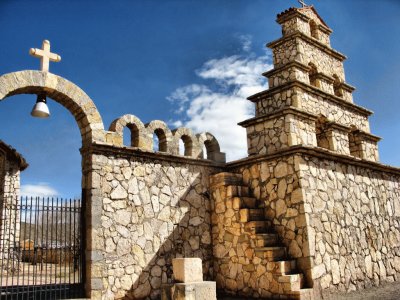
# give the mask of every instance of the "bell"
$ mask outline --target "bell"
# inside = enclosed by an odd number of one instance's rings
[[[37,96],[37,100],[31,112],[31,115],[34,117],[42,118],[46,118],[50,116],[49,108],[48,107],[46,103],[46,95],[42,94],[41,94]]]

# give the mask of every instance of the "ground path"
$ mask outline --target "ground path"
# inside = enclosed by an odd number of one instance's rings
[[[400,282],[396,282],[392,283],[388,283],[380,287],[374,287],[367,290],[353,292],[346,294],[341,294],[327,295],[322,300],[400,300]],[[222,297],[217,300],[249,300],[249,298],[231,297]]]

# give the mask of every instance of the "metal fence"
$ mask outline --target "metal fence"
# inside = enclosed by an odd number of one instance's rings
[[[78,199],[40,198],[9,198],[0,196],[0,284],[0,299],[52,299],[69,299],[83,296],[83,272],[82,221],[82,201]]]

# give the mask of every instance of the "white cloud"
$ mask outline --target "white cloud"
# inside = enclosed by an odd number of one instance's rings
[[[250,53],[246,56],[236,55],[208,60],[196,73],[205,84],[193,84],[178,88],[167,98],[177,106],[176,112],[183,121],[182,122],[172,121],[171,124],[182,124],[196,132],[202,132],[207,131],[215,135],[219,142],[222,150],[227,153],[228,160],[238,159],[247,156],[247,145],[245,129],[237,125],[238,122],[254,117],[254,104],[245,99],[249,96],[267,88],[266,79],[261,76],[262,73],[272,68],[271,61],[268,56],[256,56]]]
[[[251,35],[239,35],[239,40],[241,41],[242,45],[242,50],[248,52],[250,51],[252,44],[252,39]]]
[[[25,197],[51,197],[58,196],[59,194],[57,190],[52,187],[47,183],[43,183],[21,185],[20,194]]]

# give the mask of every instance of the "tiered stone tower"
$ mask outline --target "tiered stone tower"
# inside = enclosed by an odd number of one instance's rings
[[[347,58],[330,47],[330,35],[332,31],[319,16],[312,6],[301,8],[292,8],[278,15],[277,21],[282,27],[283,37],[266,45],[273,50],[274,64],[274,69],[263,74],[269,80],[269,89],[247,98],[256,104],[256,117],[240,124],[247,129],[249,155],[258,154],[269,154],[294,145],[301,145],[311,147],[321,147],[341,154],[373,161],[378,161],[377,143],[379,138],[370,134],[368,118],[372,112],[353,103],[352,93],[355,89],[346,83],[343,62]]]
[[[282,27],[283,37],[266,45],[273,50],[274,69],[263,74],[269,80],[269,89],[247,98],[256,105],[256,116],[239,124],[247,129],[248,158],[228,164],[225,172],[211,176],[211,189],[215,207],[212,219],[216,279],[218,287],[226,292],[247,296],[286,299],[319,299],[324,292],[350,291],[398,279],[400,268],[400,183],[400,170],[379,164],[377,143],[380,139],[370,133],[368,118],[372,112],[353,103],[353,87],[346,83],[343,63],[345,56],[330,47],[330,35],[332,31],[317,13],[312,5],[299,8],[291,8],[278,15],[277,21]]]

